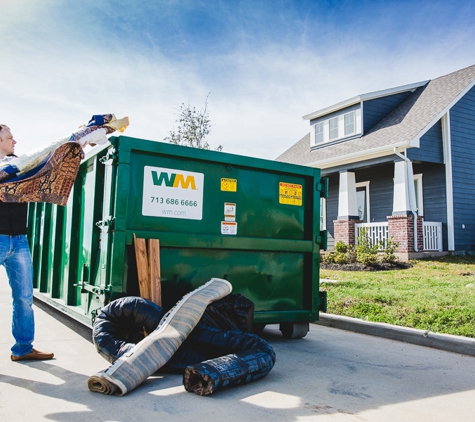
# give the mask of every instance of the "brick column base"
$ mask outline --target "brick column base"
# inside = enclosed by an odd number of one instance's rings
[[[415,252],[414,245],[414,216],[411,214],[405,215],[388,216],[388,236],[398,243],[398,247],[395,252],[402,253],[408,253]],[[423,251],[423,217],[417,216],[417,246],[419,251]]]
[[[347,220],[333,220],[334,226],[334,237],[335,245],[339,240],[348,245],[354,245],[356,236],[355,235],[355,224],[362,222],[362,220],[349,219]]]

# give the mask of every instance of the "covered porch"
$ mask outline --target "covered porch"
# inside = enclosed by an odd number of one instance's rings
[[[424,221],[423,202],[422,174],[413,174],[413,163],[401,155],[402,159],[394,162],[393,166],[394,171],[391,175],[386,164],[386,199],[376,204],[377,194],[372,195],[373,204],[377,207],[386,209],[386,213],[379,212],[379,218],[375,221],[374,217],[370,219],[369,193],[370,181],[362,182],[360,172],[360,182],[356,183],[355,171],[343,170],[339,172],[338,201],[338,218],[333,220],[334,236],[334,242],[342,241],[347,244],[356,244],[363,228],[373,243],[379,243],[386,244],[387,240],[392,238],[398,245],[395,253],[404,259],[416,258],[430,253],[437,254],[444,252],[443,221]],[[372,185],[378,178],[378,173],[374,170]],[[392,189],[392,208],[390,200],[391,187]],[[450,239],[445,239],[450,248]]]

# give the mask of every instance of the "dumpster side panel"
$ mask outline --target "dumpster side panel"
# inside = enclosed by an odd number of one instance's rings
[[[100,308],[105,304],[105,298],[99,285],[100,273],[100,230],[96,225],[102,216],[102,209],[104,186],[104,166],[98,161],[103,154],[97,154],[82,163],[68,202],[65,207],[49,204],[30,204],[28,233],[34,266],[34,278],[35,296],[49,303],[83,322],[90,323],[92,310]]]
[[[117,196],[127,198],[127,203],[122,205],[125,217],[119,229],[126,231],[125,240],[129,246],[128,263],[134,261],[132,237],[159,238],[163,304],[169,308],[184,294],[213,277],[227,278],[233,285],[233,291],[243,294],[255,303],[255,322],[272,323],[287,321],[306,321],[318,319],[318,285],[319,245],[315,242],[319,231],[319,214],[320,194],[317,190],[320,174],[319,170],[207,151],[203,151],[159,143],[142,142],[121,136],[117,141],[119,156],[119,172],[127,173],[118,189]],[[131,264],[127,277],[129,285],[127,294],[137,294],[137,278],[135,266]],[[192,191],[202,188],[201,198]],[[232,228],[226,231],[228,223]]]
[[[255,323],[306,322],[318,319],[319,237],[320,171],[317,169],[211,151],[200,150],[121,136],[110,138],[111,145],[97,148],[87,155],[81,166],[66,208],[44,204],[29,204],[29,234],[35,270],[35,295],[88,325],[97,311],[109,301],[122,296],[139,294],[133,236],[159,239],[163,305],[169,309],[183,295],[214,277],[226,278],[232,283],[234,292],[243,294],[255,303]]]

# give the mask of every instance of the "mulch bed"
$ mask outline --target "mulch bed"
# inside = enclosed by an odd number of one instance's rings
[[[408,262],[397,262],[393,264],[385,263],[378,263],[371,265],[366,265],[359,263],[340,264],[328,263],[321,263],[320,266],[321,269],[331,270],[350,271],[379,271],[396,270],[407,269],[413,266]]]

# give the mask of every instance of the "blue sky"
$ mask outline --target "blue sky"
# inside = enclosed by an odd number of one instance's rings
[[[10,126],[18,142],[17,154],[68,134],[94,114],[113,112],[119,117],[129,115],[131,123],[126,135],[160,141],[175,127],[176,109],[182,102],[201,109],[209,92],[208,108],[213,126],[209,141],[212,146],[223,145],[226,152],[273,159],[309,132],[309,124],[302,116],[356,95],[429,79],[475,64],[475,5],[469,0],[435,1],[353,1],[301,1],[177,0],[162,1],[104,0],[0,0],[0,70],[0,122]]]

